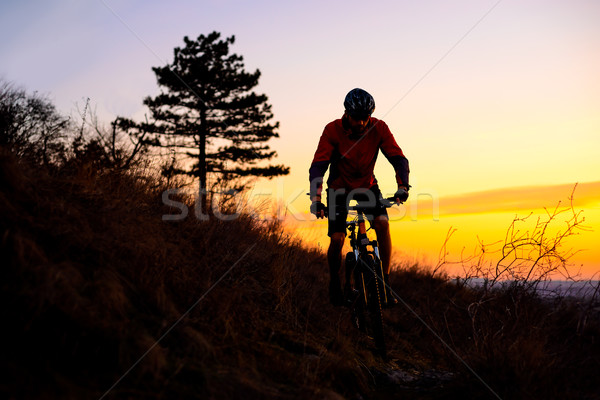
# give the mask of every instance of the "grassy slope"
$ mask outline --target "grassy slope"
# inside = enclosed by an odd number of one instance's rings
[[[85,166],[53,173],[21,163],[9,153],[0,152],[1,301],[4,336],[0,391],[4,398],[99,398],[133,367],[104,398],[357,398],[459,398],[492,398],[490,393],[405,306],[386,313],[392,361],[385,363],[373,355],[371,342],[350,326],[346,312],[329,306],[326,293],[327,269],[323,254],[305,249],[275,224],[262,226],[243,216],[231,221],[199,221],[191,216],[181,222],[162,222],[161,215],[174,212],[161,204],[161,188],[131,174],[99,173]],[[573,305],[552,309],[535,299],[514,300],[515,293],[505,292],[483,304],[477,294],[412,269],[392,276],[392,284],[411,308],[467,361],[502,398],[544,398],[560,392],[562,398],[593,398],[599,368],[597,319],[581,327],[582,312]],[[392,384],[394,374],[401,371],[420,376],[435,369],[452,371],[452,379],[447,382],[434,378]],[[208,289],[225,276],[207,295]]]

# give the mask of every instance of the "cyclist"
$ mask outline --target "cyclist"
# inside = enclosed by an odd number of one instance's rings
[[[327,255],[330,272],[329,295],[331,303],[336,306],[344,305],[344,296],[341,286],[340,273],[342,262],[342,250],[346,235],[347,206],[351,199],[358,201],[359,205],[367,207],[366,217],[374,228],[378,239],[384,279],[388,282],[391,252],[391,242],[387,210],[379,205],[381,193],[373,172],[379,149],[395,169],[398,188],[394,196],[397,203],[407,201],[409,187],[408,183],[409,169],[408,161],[399,147],[386,123],[371,116],[375,108],[374,98],[363,89],[355,88],[346,95],[344,102],[345,111],[342,117],[331,122],[325,126],[309,170],[311,211],[318,218],[324,218],[326,209],[321,198],[323,177],[329,167],[329,175],[327,183],[328,234],[330,241]],[[395,303],[393,296],[387,298]]]

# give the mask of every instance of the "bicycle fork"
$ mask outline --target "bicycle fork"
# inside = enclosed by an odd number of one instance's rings
[[[375,280],[377,289],[381,294],[380,299],[385,305],[388,301],[388,295],[387,282],[385,282],[385,276],[383,273],[382,265],[376,241],[369,242],[373,247],[373,251],[367,251],[366,248],[362,254],[366,255],[361,258],[359,250],[354,249],[354,253],[356,262],[355,268],[359,268],[363,272],[359,274],[362,281],[360,286],[363,290],[362,294],[365,300],[365,304],[372,300],[367,298],[367,295],[364,288],[366,288],[369,282],[365,282],[365,278],[369,278],[369,280]]]
[[[372,276],[376,281],[376,285],[381,294],[380,298],[386,305],[388,302],[388,294],[387,283],[385,280],[385,275],[383,272],[383,268],[378,247],[377,239],[367,243],[372,247],[373,251],[368,251],[365,246],[364,253],[371,257],[372,262],[365,263],[364,259],[362,262],[363,263],[362,267],[371,271],[367,276]]]

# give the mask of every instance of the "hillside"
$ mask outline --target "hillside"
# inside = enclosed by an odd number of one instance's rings
[[[491,398],[548,398],[600,398],[596,380],[600,371],[600,323],[593,305],[562,301],[552,305],[528,294],[508,289],[486,297],[477,291],[452,284],[406,265],[393,274],[390,282],[406,304],[385,312],[391,360],[378,359],[370,340],[351,327],[347,312],[327,304],[327,266],[323,253],[307,249],[275,223],[263,223],[243,215],[225,222],[215,217],[201,222],[191,215],[179,222],[163,221],[161,215],[179,212],[166,207],[160,198],[165,187],[159,180],[136,172],[96,168],[93,163],[83,162],[52,169],[29,163],[3,148],[0,154],[1,299],[4,336],[1,367],[0,396],[8,399],[97,399],[256,398],[285,399],[316,398],[380,399]]]

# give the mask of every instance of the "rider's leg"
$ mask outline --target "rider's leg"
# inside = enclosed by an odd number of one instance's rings
[[[379,246],[380,257],[381,259],[383,272],[387,275],[389,275],[390,269],[390,262],[392,247],[391,239],[389,229],[389,223],[387,215],[382,215],[375,218],[374,223],[374,228],[376,232]]]
[[[343,300],[343,296],[341,288],[340,272],[342,263],[342,251],[345,239],[345,233],[337,232],[331,234],[331,239],[327,255],[328,255],[328,261],[330,272],[329,294],[331,303],[335,305],[342,305]]]

